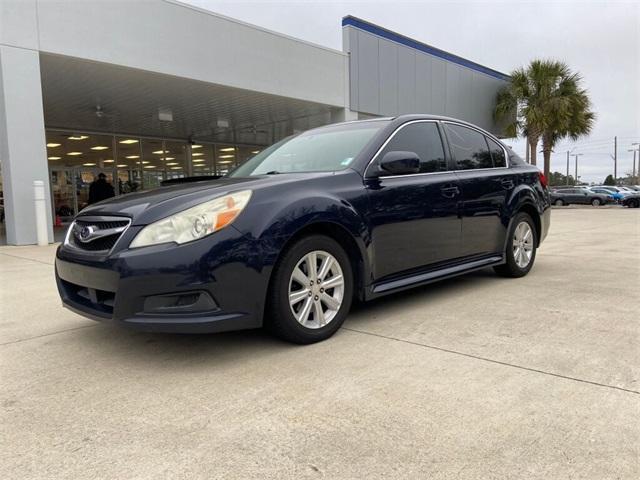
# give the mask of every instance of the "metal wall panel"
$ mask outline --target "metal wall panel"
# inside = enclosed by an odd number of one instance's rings
[[[436,49],[352,17],[346,17],[343,23],[348,41],[343,48],[350,56],[350,105],[352,110],[369,115],[395,115],[409,113],[424,113],[450,116],[471,122],[497,134],[497,128],[493,120],[493,106],[497,91],[506,83],[508,76],[448,53]]]
[[[407,112],[417,112],[416,84],[416,66],[415,51],[401,47],[398,51],[398,66],[399,70],[398,81],[398,111]]]
[[[412,113],[433,112],[432,91],[433,82],[432,75],[432,64],[433,60],[430,56],[422,55],[417,52],[414,53],[415,61],[415,83],[416,87],[415,94],[414,107]],[[401,110],[405,112],[408,110]]]
[[[398,45],[388,42],[379,42],[379,67],[380,83],[379,87],[380,107],[380,111],[388,112],[391,115],[398,115],[399,76],[403,73],[399,70],[398,55]]]
[[[379,44],[378,39],[374,36],[364,32],[358,32],[357,56],[358,76],[357,92],[358,103],[355,110],[358,111],[374,113],[380,112],[380,104],[379,91],[380,87],[379,72]]]

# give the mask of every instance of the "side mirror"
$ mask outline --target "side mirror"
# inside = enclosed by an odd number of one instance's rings
[[[392,151],[385,154],[379,163],[379,167],[381,171],[381,175],[398,175],[419,173],[420,169],[420,158],[416,153],[407,151]]]

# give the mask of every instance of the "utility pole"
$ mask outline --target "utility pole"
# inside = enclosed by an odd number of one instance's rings
[[[617,136],[614,136],[614,182],[616,186],[617,184]]]
[[[575,158],[575,184],[577,187],[578,183],[578,157],[582,155],[584,155],[580,153],[578,154],[573,154],[573,155]]]
[[[634,151],[634,153],[633,176],[632,181],[635,186],[639,183],[640,183],[636,178],[636,150],[632,150]],[[632,147],[637,145],[638,159],[638,166],[637,171],[640,176],[640,142],[634,142],[633,144],[632,142]]]
[[[569,183],[569,177],[570,159],[570,150],[567,150],[567,154],[566,171],[566,184],[568,187]]]

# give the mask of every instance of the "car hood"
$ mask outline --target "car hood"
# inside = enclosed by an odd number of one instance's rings
[[[233,192],[248,189],[254,190],[277,184],[284,184],[310,178],[332,174],[332,172],[317,173],[266,175],[251,177],[237,178],[223,177],[219,179],[168,186],[147,191],[118,196],[92,205],[82,210],[78,216],[94,215],[107,216],[125,216],[131,218],[133,225],[145,225],[214,198]]]

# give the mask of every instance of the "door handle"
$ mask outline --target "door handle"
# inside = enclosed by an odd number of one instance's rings
[[[510,189],[514,187],[514,183],[512,179],[508,178],[500,178],[495,180],[500,183],[502,187],[506,189]]]
[[[441,187],[441,193],[443,197],[448,198],[453,198],[459,194],[460,192],[459,188],[456,186],[448,185],[444,185],[446,186]]]

